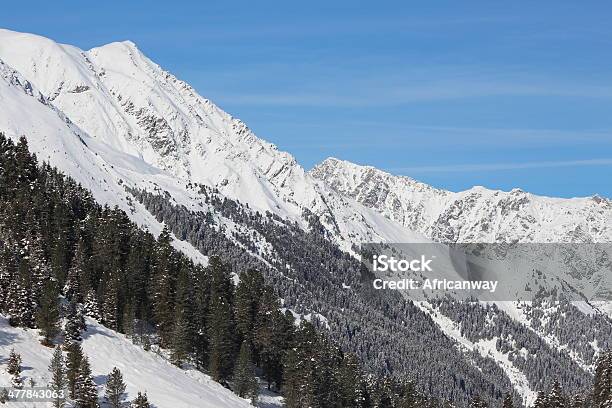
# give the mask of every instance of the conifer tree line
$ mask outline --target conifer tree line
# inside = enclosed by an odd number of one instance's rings
[[[558,381],[554,381],[552,387],[547,391],[542,391],[538,393],[535,402],[530,406],[534,408],[608,408],[612,407],[612,351],[608,351],[601,354],[598,359],[596,366],[593,387],[581,393],[577,393],[570,395],[565,392]],[[518,402],[514,402],[512,397],[509,393],[504,399],[500,408],[517,408],[523,405]],[[486,408],[491,406],[477,396],[470,401],[470,408]]]
[[[0,134],[0,309],[14,326],[39,329],[42,344],[52,347],[59,333],[64,332],[64,356],[56,350],[53,358],[51,376],[56,388],[66,387],[69,397],[82,407],[96,406],[98,402],[89,363],[79,346],[87,315],[110,328],[125,334],[147,349],[155,345],[170,351],[172,362],[178,366],[193,365],[241,396],[256,401],[258,392],[257,376],[270,388],[283,393],[287,407],[364,407],[395,408],[452,406],[416,392],[414,380],[369,375],[363,369],[358,357],[344,351],[308,321],[296,326],[291,312],[282,313],[279,299],[257,270],[233,271],[215,255],[211,257],[208,266],[197,265],[172,247],[170,232],[165,228],[157,239],[131,222],[122,210],[98,205],[88,191],[29,153],[26,138],[14,143]],[[538,396],[537,407],[612,408],[612,359],[606,352],[598,363],[594,391],[567,397],[557,382],[549,392]],[[107,401],[112,404],[126,392],[120,373],[112,372],[107,383]],[[22,388],[19,356],[9,357],[9,366],[14,385]],[[131,404],[138,407],[148,407],[147,394],[140,394]],[[521,406],[508,395],[502,402],[504,407]],[[473,407],[488,406],[479,397],[473,397],[471,403]],[[237,285],[232,272],[240,276]]]
[[[419,392],[467,406],[471,395],[480,395],[484,400],[501,402],[506,392],[513,389],[511,380],[502,367],[490,356],[472,352],[467,363],[463,354],[430,316],[397,293],[371,290],[371,276],[360,267],[359,261],[340,251],[315,214],[303,212],[311,228],[305,229],[294,221],[284,219],[271,212],[260,213],[208,186],[197,184],[186,187],[192,189],[206,205],[199,208],[188,208],[165,192],[128,189],[132,196],[160,221],[165,223],[177,237],[188,242],[205,254],[222,254],[224,262],[230,263],[235,270],[259,269],[282,297],[283,304],[299,311],[317,311],[326,320],[322,323],[314,319],[315,324],[324,329],[345,349],[357,354],[369,373],[413,378]],[[584,367],[596,364],[596,354],[591,345],[596,344],[603,350],[612,346],[610,321],[603,315],[586,315],[570,302],[559,302],[553,311],[549,310],[547,324],[536,332],[517,321],[495,305],[445,299],[435,306],[445,315],[461,325],[462,335],[473,342],[495,339],[495,348],[510,357],[514,366],[523,372],[532,389],[550,389],[555,378],[571,394],[590,386],[593,375]],[[244,231],[233,231],[230,240],[223,232],[224,218],[246,227]],[[535,301],[532,309],[524,309],[534,326],[538,324],[541,311]],[[551,334],[569,347],[561,350],[547,343],[541,333]],[[255,234],[260,234],[269,246],[256,245]],[[521,401],[521,395],[514,389],[511,397]],[[250,248],[251,256],[243,248]]]
[[[39,164],[29,150],[25,136],[16,143],[0,134],[0,310],[7,315],[11,325],[39,330],[43,344],[51,347],[60,331],[64,331],[66,342],[66,384],[70,396],[82,407],[94,403],[90,364],[79,346],[86,316],[94,318],[109,328],[124,333],[147,349],[154,344],[169,350],[174,365],[193,364],[243,397],[256,400],[258,387],[256,373],[270,388],[284,393],[288,407],[370,407],[414,397],[412,387],[398,381],[365,376],[355,356],[345,353],[307,321],[296,327],[293,316],[289,311],[282,313],[279,299],[257,270],[239,271],[240,280],[235,286],[230,268],[213,255],[207,267],[197,265],[173,248],[169,231],[165,228],[157,239],[131,222],[123,211],[98,205],[87,191],[46,163]],[[58,353],[55,363],[60,366]]]

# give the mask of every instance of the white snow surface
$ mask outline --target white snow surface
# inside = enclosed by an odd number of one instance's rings
[[[350,199],[346,199],[309,175],[290,154],[280,151],[272,144],[260,139],[241,121],[234,118],[143,55],[134,43],[128,41],[113,43],[86,51],[39,36],[0,29],[0,60],[20,74],[46,97],[49,105],[65,114],[80,130],[92,154],[101,156],[94,161],[108,173],[113,173],[115,180],[109,180],[110,174],[101,181],[95,174],[86,186],[105,202],[116,204],[118,194],[115,190],[104,196],[95,190],[113,188],[104,184],[119,180],[133,187],[149,188],[153,185],[170,192],[177,202],[191,208],[197,204],[197,199],[184,187],[188,183],[200,183],[216,188],[225,196],[247,204],[255,210],[272,212],[298,222],[307,229],[303,211],[311,211],[320,216],[323,224],[341,247],[349,252],[355,242],[420,241],[421,236]],[[49,129],[48,113],[37,123],[30,123],[27,119],[33,116],[32,103],[21,105],[22,99],[6,98],[14,109],[26,114],[12,120],[10,128],[3,123],[12,118],[0,118],[1,129],[10,136],[27,134],[35,151],[57,150],[67,157],[48,157],[52,164],[75,177],[75,168],[64,165],[63,160],[81,160],[70,149],[54,145],[73,143],[65,130],[56,125]],[[0,116],[9,116],[0,110]]]
[[[132,42],[117,42],[86,51],[39,36],[0,29],[0,131],[14,139],[25,135],[33,152],[89,189],[98,202],[122,208],[133,221],[157,235],[163,226],[125,191],[126,186],[159,193],[168,192],[176,204],[203,211],[207,207],[191,183],[198,183],[217,188],[223,195],[249,205],[254,210],[269,211],[298,222],[308,229],[303,213],[307,210],[319,215],[324,226],[342,249],[350,252],[354,244],[372,242],[612,242],[612,201],[599,197],[564,199],[541,197],[518,190],[503,192],[477,187],[458,193],[440,190],[406,177],[392,175],[377,169],[330,158],[308,173],[288,154],[256,136],[243,122],[234,118],[143,55]],[[0,326],[0,351],[5,355],[9,340],[16,336],[16,347],[23,347],[25,364],[37,364],[36,372],[45,373],[51,351],[37,345],[32,333],[9,328],[3,322]],[[99,333],[84,340],[101,361],[110,342],[131,354],[131,350],[116,334],[102,335],[106,329],[96,326]],[[495,357],[526,398],[531,396],[521,376],[499,356]],[[188,243],[175,240],[174,245],[196,261],[206,265],[207,259]],[[241,227],[215,213],[215,221],[224,227],[229,237]],[[464,339],[454,337],[455,331],[443,321],[436,320],[445,332],[465,346]],[[111,369],[100,361],[93,364],[97,376]],[[134,357],[153,364],[162,364],[153,356],[142,356],[135,351]],[[165,407],[153,396],[148,380],[141,384],[160,408]],[[203,387],[223,387],[187,376]],[[469,347],[493,353],[495,349],[483,344]],[[130,371],[125,377],[139,377],[138,372]],[[172,401],[171,407],[191,406]],[[165,385],[158,385],[157,390],[163,394]],[[260,242],[258,246],[265,249],[268,243]],[[243,405],[208,405],[221,407]],[[28,363],[28,355],[36,362]]]
[[[27,134],[29,146],[39,159],[50,163],[66,174],[70,176],[91,192],[98,202],[121,208],[138,224],[156,235],[160,232],[163,226],[137,202],[130,200],[122,184],[125,178],[140,173],[143,184],[147,175],[159,175],[157,181],[166,182],[169,190],[177,184],[140,160],[132,160],[124,154],[92,138],[75,125],[60,111],[29,81],[0,59],[0,131],[14,139]],[[207,259],[188,243],[174,239],[174,246],[185,253],[198,263],[207,264]]]
[[[344,196],[351,198],[412,230],[419,232],[435,242],[448,243],[612,243],[612,200],[598,196],[568,199],[538,196],[517,189],[507,192],[476,187],[460,192],[453,192],[435,188],[406,176],[397,176],[373,167],[361,165],[330,157],[310,171],[311,175]],[[561,274],[568,266],[548,262],[559,258],[542,258],[551,247],[541,246],[538,252],[524,254],[524,259],[537,262],[546,267],[547,282],[541,284],[549,288],[557,287],[561,281],[571,282],[586,293],[611,287],[610,275],[586,274],[576,277]],[[503,288],[509,288],[511,292],[520,295],[524,282],[533,280],[527,275],[521,277],[514,272],[501,268],[506,274],[489,278],[503,282]],[[612,317],[612,301],[597,301],[590,304],[583,302],[572,302],[586,315],[603,312]],[[531,323],[522,313],[518,302],[496,302],[500,309],[531,330]],[[461,344],[465,343],[447,323],[439,318],[434,318],[443,331]],[[554,333],[538,333],[552,347],[563,347]],[[516,386],[525,382],[506,369],[507,365],[497,356],[498,363],[506,372]],[[586,371],[592,371],[593,367],[585,364],[574,352],[569,355]],[[581,252],[578,246],[577,255]]]
[[[475,343],[468,339],[462,335],[460,323],[454,321],[441,313],[428,302],[414,302],[417,306],[431,317],[448,337],[456,341],[458,348],[465,352],[470,352],[474,351],[478,352],[481,356],[493,359],[496,363],[504,372],[510,380],[516,391],[521,395],[523,404],[527,406],[531,406],[537,397],[537,392],[531,389],[528,379],[522,371],[512,363],[508,355],[501,352],[496,348],[497,337],[487,340],[481,340]]]
[[[88,318],[88,330],[84,334],[83,349],[91,364],[94,380],[98,385],[98,391],[101,399],[104,394],[103,382],[114,367],[120,368],[127,386],[127,400],[133,400],[139,392],[147,392],[150,403],[159,408],[235,408],[252,406],[249,402],[241,398],[200,372],[193,370],[186,371],[174,366],[162,357],[133,344],[124,336],[106,328]],[[22,377],[27,390],[30,377],[36,381],[37,386],[46,386],[50,379],[49,366],[53,350],[40,344],[36,330],[27,330],[11,327],[5,317],[0,316],[0,355],[3,361],[7,359],[12,348],[22,356]],[[10,376],[3,368],[0,372],[0,385],[10,385]],[[12,407],[32,407],[32,403],[10,402]],[[270,396],[265,396],[266,407],[273,407],[276,400]],[[38,403],[34,406],[47,407],[49,403]]]
[[[567,199],[538,196],[517,189],[507,192],[476,187],[460,192],[452,192],[435,188],[405,176],[396,176],[370,166],[363,166],[330,157],[311,170],[310,174],[344,196],[352,198],[410,229],[421,233],[437,242],[452,243],[458,242],[479,243],[605,243],[612,242],[612,200],[597,196]]]

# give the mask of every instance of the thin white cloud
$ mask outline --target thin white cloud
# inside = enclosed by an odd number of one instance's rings
[[[209,84],[208,89],[220,103],[247,106],[320,107],[343,108],[393,106],[416,103],[457,100],[472,98],[507,96],[515,97],[583,98],[612,99],[612,92],[609,75],[573,76],[562,75],[554,71],[544,71],[519,63],[499,65],[467,63],[457,64],[450,61],[440,61],[424,60],[415,55],[405,55],[401,58],[393,55],[381,54],[362,56],[339,57],[335,55],[315,53],[307,57],[294,55],[283,62],[247,62],[234,67],[225,67],[220,74],[224,81]],[[217,71],[192,71],[194,77],[217,77]],[[260,85],[237,89],[236,85],[244,82]]]
[[[414,103],[500,96],[557,97],[588,98],[608,99],[612,98],[612,88],[585,84],[581,85],[564,83],[552,84],[544,84],[516,81],[499,82],[475,81],[466,80],[462,82],[433,82],[417,85],[407,84],[395,86],[378,84],[378,86],[345,86],[345,91],[337,91],[332,93],[324,91],[306,92],[302,91],[288,92],[271,92],[238,93],[232,94],[221,92],[217,98],[221,103],[238,105],[255,106],[328,107],[346,108],[361,107],[392,106]]]
[[[570,167],[597,166],[612,166],[612,158],[601,158],[599,159],[573,160],[559,161],[522,162],[508,163],[461,164],[455,165],[427,166],[404,167],[400,168],[388,168],[385,170],[396,173],[441,173],[464,172],[499,171],[545,168]]]
[[[307,142],[292,139],[282,142],[282,148],[290,150],[329,150],[333,149],[360,150],[366,149],[379,151],[399,148],[406,149],[434,149],[438,151],[447,151],[459,148],[463,150],[490,148],[510,148],[519,146],[523,149],[551,146],[578,146],[588,144],[593,147],[598,146],[608,149],[612,142],[612,129],[570,129],[488,128],[441,126],[422,126],[384,121],[356,121],[324,123],[316,122],[284,121],[275,117],[274,124],[280,126],[280,132],[288,126],[294,129],[300,128],[304,131],[312,131],[312,135]],[[333,133],[334,138],[326,137]]]
[[[213,39],[225,42],[238,39],[242,42],[246,39],[312,38],[347,35],[366,35],[370,33],[380,34],[381,32],[392,33],[398,32],[405,33],[409,30],[420,35],[451,36],[455,29],[462,29],[466,27],[512,24],[519,22],[525,23],[525,16],[515,17],[504,15],[474,16],[424,18],[423,16],[410,18],[403,16],[394,17],[387,15],[383,17],[367,16],[363,17],[355,16],[346,16],[342,19],[320,15],[316,20],[310,19],[303,21],[292,20],[288,21],[272,20],[263,22],[256,19],[251,21],[237,21],[234,26],[226,21],[211,19],[205,24],[189,24],[177,26],[156,26],[154,30],[143,30],[141,35],[173,45],[181,46],[185,39],[208,41]]]

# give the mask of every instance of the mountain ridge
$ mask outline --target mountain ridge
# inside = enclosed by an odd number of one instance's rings
[[[417,236],[370,210],[364,210],[360,204],[349,202],[312,178],[289,153],[279,151],[276,146],[259,138],[241,121],[224,112],[189,86],[148,59],[130,43],[113,43],[86,51],[70,46],[59,45],[47,39],[3,30],[0,34],[0,58],[34,83],[63,112],[89,136],[145,162],[187,183],[202,183],[216,188],[224,195],[244,202],[261,211],[270,211],[295,220],[307,227],[303,211],[311,211],[320,217],[323,224],[345,250],[351,250],[351,242],[358,238],[363,241],[407,239]],[[42,72],[39,68],[40,64],[50,68]],[[68,68],[53,68],[66,63]]]
[[[175,223],[176,231],[197,225],[209,213],[213,221],[210,226],[237,243],[247,242],[239,247],[246,252],[274,246],[239,218],[225,217],[204,199],[202,191],[213,191],[236,205],[250,217],[258,213],[279,217],[288,225],[298,224],[305,232],[321,227],[326,237],[345,252],[356,254],[354,246],[364,242],[456,242],[477,240],[484,242],[537,242],[541,239],[594,240],[609,237],[610,200],[591,198],[585,211],[578,205],[568,207],[571,217],[558,212],[538,214],[542,201],[518,189],[506,193],[477,188],[460,193],[445,192],[407,177],[399,178],[371,167],[364,170],[337,162],[322,164],[307,173],[290,154],[259,138],[242,122],[228,114],[143,55],[132,42],[117,42],[85,51],[36,36],[0,30],[0,63],[6,75],[0,74],[0,99],[9,101],[0,111],[0,129],[14,140],[26,134],[31,149],[87,188],[101,203],[120,206],[135,222],[157,235],[164,224]],[[173,243],[194,259],[206,260],[193,243],[177,240]],[[551,221],[584,218],[579,231]],[[154,195],[148,208],[129,191],[143,191]],[[326,307],[318,298],[311,305],[300,305],[324,316]],[[319,267],[302,271],[308,279],[327,271],[323,262]],[[537,382],[533,381],[520,393],[527,396],[537,388]],[[544,235],[536,233],[541,226],[549,228]],[[445,333],[452,339],[452,332],[440,324]],[[400,315],[394,323],[407,324]],[[548,217],[549,224],[541,222],[540,216]],[[524,217],[520,215],[525,208],[531,208]],[[487,311],[499,319],[498,311]],[[470,344],[478,344],[478,338],[473,338]],[[425,311],[433,316],[440,311]],[[489,357],[483,350],[482,361]]]
[[[458,192],[452,192],[435,188],[406,176],[397,176],[371,166],[363,166],[330,157],[310,170],[310,174],[338,192],[380,212],[387,217],[436,241],[445,243],[474,242],[612,242],[612,200],[597,196],[571,199],[539,196],[516,188],[508,192],[477,187]]]
[[[534,196],[544,198],[564,200],[585,199],[600,199],[606,201],[612,201],[612,198],[606,197],[596,193],[589,196],[582,196],[564,197],[551,195],[539,194],[524,190],[523,188],[518,187],[514,187],[510,190],[506,190],[499,188],[494,188],[481,185],[474,185],[471,187],[464,190],[456,191],[434,186],[421,181],[409,175],[395,174],[392,171],[369,164],[360,164],[349,160],[334,156],[329,156],[313,166],[309,171],[310,172],[319,167],[325,167],[338,163],[361,168],[374,170],[394,177],[406,179],[438,191],[449,193],[459,193],[472,190],[484,189],[485,190],[503,193],[510,193],[513,191],[525,192]]]

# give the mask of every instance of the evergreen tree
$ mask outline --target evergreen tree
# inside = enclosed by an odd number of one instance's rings
[[[210,298],[211,294],[209,269],[199,265],[195,267],[194,308],[194,324],[196,328],[194,335],[194,348],[196,365],[201,369],[209,366],[208,319],[210,311]]]
[[[548,408],[548,401],[546,396],[543,392],[539,392],[537,396],[536,400],[534,404],[534,408]]]
[[[126,285],[130,288],[129,295],[129,311],[133,316],[134,319],[149,320],[152,316],[149,304],[148,293],[151,270],[151,256],[154,240],[148,236],[144,236],[137,231],[132,231],[130,241],[129,249],[124,270]]]
[[[4,312],[8,312],[8,302],[10,289],[13,278],[12,263],[13,254],[8,249],[0,245],[0,311]]]
[[[105,326],[113,330],[118,331],[119,327],[119,277],[117,276],[117,272],[113,272],[107,281],[105,286],[103,306],[102,309],[102,320]]]
[[[171,244],[172,239],[168,228],[165,226],[159,237],[155,248],[152,281],[152,301],[155,318],[161,340],[161,344],[164,348],[171,344],[171,337],[173,333],[175,313],[174,308],[174,293],[175,287],[174,264],[173,250]]]
[[[612,351],[608,351],[601,354],[597,362],[594,381],[593,396],[593,402],[596,407],[600,407],[612,399]]]
[[[408,381],[404,384],[401,397],[401,401],[398,407],[401,408],[417,408],[421,406],[423,402],[419,394],[418,394],[412,381]]]
[[[79,312],[79,306],[73,302],[69,302],[67,308],[66,321],[64,329],[66,341],[69,342],[77,342],[82,340],[81,333],[84,324],[82,320],[82,316]]]
[[[84,310],[84,306],[81,304],[76,304],[76,308],[75,309],[76,311],[75,320],[79,326],[81,332],[86,330],[87,328]]]
[[[379,383],[377,387],[377,404],[382,408],[394,408],[396,400],[395,384],[392,378],[386,375]]]
[[[71,342],[66,345],[65,348],[67,352],[66,363],[67,368],[66,373],[69,396],[73,399],[77,399],[77,382],[78,384],[80,366],[84,356],[82,350],[81,345],[77,342]]]
[[[255,370],[252,359],[251,347],[245,339],[241,346],[238,359],[235,365],[233,379],[233,389],[240,397],[245,398],[250,397],[253,404],[255,405],[258,397],[258,387],[257,380],[255,376]]]
[[[135,309],[133,305],[133,301],[130,301],[125,304],[122,320],[122,331],[128,338],[132,338],[134,334],[135,325],[136,317],[135,313]]]
[[[300,374],[304,373],[300,371],[301,361],[301,357],[298,352],[297,348],[289,351],[284,360],[284,371],[285,375],[283,381],[283,386],[282,393],[284,397],[284,401],[287,408],[300,408],[312,401],[312,393],[308,384],[303,381]],[[304,393],[304,391],[309,390],[308,394]],[[306,368],[302,366],[302,370]]]
[[[51,266],[55,279],[61,283],[65,282],[71,256],[71,252],[73,215],[67,205],[62,202],[58,202],[53,209],[52,241],[51,256]]]
[[[36,319],[38,327],[43,338],[42,344],[46,346],[51,346],[53,340],[59,332],[58,292],[55,283],[52,281],[48,281],[44,286],[42,291],[39,308],[37,314]]]
[[[83,356],[80,364],[76,381],[75,398],[77,408],[99,408],[97,390],[96,385],[93,379],[89,362],[87,357]]]
[[[131,408],[149,408],[151,407],[148,401],[147,395],[146,393],[142,394],[143,393],[139,392],[136,398],[131,404]]]
[[[31,272],[32,299],[40,299],[43,295],[43,291],[46,285],[48,285],[51,279],[51,272],[44,254],[43,245],[39,234],[31,233],[30,241],[28,250],[29,254],[29,263],[32,267]],[[35,223],[37,221],[32,220],[31,223]]]
[[[357,358],[354,354],[350,353],[345,355],[342,361],[338,375],[338,381],[340,396],[341,406],[348,408],[361,408],[365,400],[362,381],[363,375]],[[404,406],[407,408],[410,406],[406,405]]]
[[[89,290],[86,295],[84,307],[85,315],[97,320],[101,320],[101,315],[99,306],[96,294],[94,290]]]
[[[559,382],[555,381],[552,388],[550,393],[547,398],[547,407],[564,408],[567,406],[567,401],[564,395]]]
[[[109,403],[111,408],[120,408],[125,397],[126,384],[123,381],[123,379],[121,372],[115,366],[107,378],[106,389],[105,396]]]
[[[288,310],[285,315],[279,311],[280,305],[278,301],[271,293],[271,288],[265,288],[259,307],[257,319],[257,328],[255,336],[255,346],[258,351],[259,359],[263,374],[268,384],[268,390],[274,382],[279,390],[282,386],[283,372],[283,359],[286,351],[289,347],[293,340],[295,328],[293,315]]]
[[[514,408],[514,405],[512,396],[509,392],[505,397],[502,404],[502,408]]]
[[[209,372],[213,379],[219,382],[227,380],[232,372],[232,366],[235,359],[235,337],[234,320],[232,307],[233,299],[233,286],[229,269],[216,257],[211,257],[209,265],[211,273],[211,292],[210,309],[208,317],[208,341],[210,349],[210,353]]]
[[[489,406],[488,405],[480,396],[476,395],[471,399],[469,407],[472,408],[486,408]]]
[[[312,324],[304,322],[297,331],[295,335],[295,342],[294,347],[287,351],[284,361],[284,369],[283,392],[287,408],[299,408],[317,405],[316,396],[316,377],[317,363],[315,357],[316,351],[319,346],[319,338]]]
[[[65,391],[68,384],[63,354],[60,346],[56,346],[49,368],[49,372],[51,373],[51,378],[50,387],[57,395],[53,402],[53,406],[56,408],[62,408],[65,404],[65,397],[62,396]]]
[[[191,269],[192,265],[185,261],[180,269],[177,283],[176,298],[176,316],[174,326],[174,331],[172,341],[172,357],[174,364],[179,366],[192,354],[195,338],[195,334],[196,330],[193,323],[194,319],[194,296],[192,282]]]
[[[186,316],[187,313],[183,310],[178,309],[177,312],[177,317],[174,330],[172,353],[172,362],[176,365],[180,367],[190,355],[193,343],[192,342],[192,331],[190,326],[192,322]]]
[[[76,248],[70,269],[68,271],[66,282],[63,289],[63,293],[68,300],[74,300],[75,302],[79,302],[83,300],[82,297],[83,295],[81,286],[84,280],[86,280],[84,276],[84,272],[86,261],[85,244],[81,236],[78,242]]]
[[[10,325],[23,327],[34,328],[34,317],[35,303],[31,296],[31,286],[29,285],[30,271],[30,267],[26,258],[21,258],[19,265],[18,276],[12,282],[9,288],[8,303],[8,309],[10,316]]]
[[[263,277],[259,271],[254,270],[250,270],[240,275],[240,280],[236,288],[235,301],[235,305],[236,325],[238,333],[242,340],[247,340],[251,345],[254,340],[254,334],[257,317],[260,306],[260,302],[267,299],[263,297],[264,283]]]
[[[316,367],[313,373],[315,398],[315,405],[322,407],[333,407],[338,406],[341,397],[338,382],[338,373],[340,366],[342,355],[340,348],[335,344],[326,336],[319,335],[317,347],[314,350],[314,363]]]
[[[7,364],[7,371],[11,376],[11,384],[14,388],[21,389],[23,386],[23,380],[21,376],[22,369],[21,365],[22,359],[20,354],[16,353],[14,349],[12,349],[9,355],[9,358]]]

